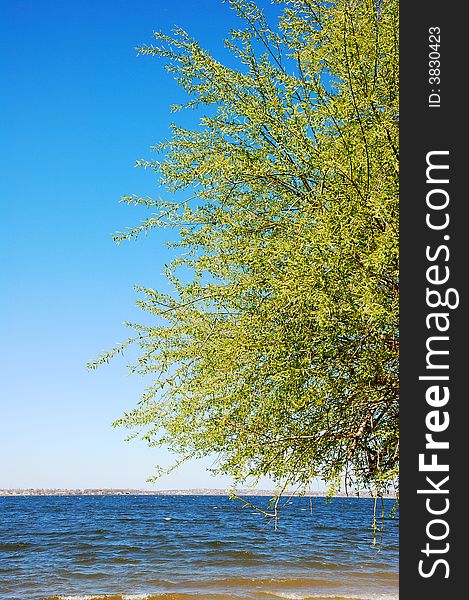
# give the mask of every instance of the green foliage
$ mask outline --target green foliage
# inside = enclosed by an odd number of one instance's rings
[[[154,316],[152,326],[135,325],[134,343],[141,349],[134,370],[153,379],[136,409],[125,415],[117,424],[139,430],[149,444],[167,446],[183,458],[218,454],[217,471],[233,476],[236,482],[267,475],[283,485],[305,487],[318,475],[333,489],[345,474],[348,483],[383,493],[397,484],[398,443],[398,0],[284,0],[278,28],[271,28],[260,9],[248,0],[230,2],[244,26],[226,42],[237,68],[221,64],[179,28],[171,36],[155,33],[156,45],[140,47],[140,53],[160,57],[188,95],[187,106],[203,113],[198,127],[188,130],[173,125],[171,139],[155,146],[162,159],[138,163],[157,172],[170,197],[169,201],[126,197],[126,202],[145,205],[154,212],[142,225],[118,235],[118,242],[158,227],[176,227],[178,255],[166,272],[174,291],[167,295],[144,288],[139,305]]]

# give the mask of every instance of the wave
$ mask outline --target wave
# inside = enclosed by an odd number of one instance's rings
[[[0,543],[0,551],[6,551],[6,552],[19,550],[23,550],[30,547],[34,546],[34,544],[29,542],[14,542],[10,543],[6,542],[2,542],[4,543]]]
[[[92,572],[86,573],[74,571],[73,577],[77,579],[106,579],[108,576],[108,574],[104,572]],[[58,569],[57,572],[60,575],[68,575],[69,571],[66,569]]]
[[[294,592],[266,592],[271,597],[275,597],[287,600],[398,600],[398,593],[386,593],[344,594],[339,594],[335,593],[331,594],[315,594],[307,593],[306,595]]]
[[[221,549],[219,551],[222,557],[225,556],[239,558],[251,558],[255,559],[260,558],[258,553],[254,553],[250,551],[244,550],[227,550]]]
[[[224,600],[263,599],[302,600],[398,600],[398,593],[330,593],[332,594],[265,591],[266,592],[255,592],[247,596],[239,594],[215,593],[216,594],[202,592],[194,593],[182,593],[166,592],[159,594],[85,594],[50,596],[42,600],[195,600],[199,599],[216,600]]]
[[[126,594],[118,595],[98,594],[97,595],[91,594],[79,594],[77,595],[67,595],[51,596],[43,599],[46,600],[150,600],[153,598],[160,598],[163,596],[156,595],[158,596],[147,594]]]
[[[324,578],[299,576],[281,577],[247,577],[243,576],[206,578],[198,579],[189,578],[179,581],[171,581],[167,578],[147,580],[146,589],[138,593],[122,592],[113,594],[104,592],[92,594],[87,590],[75,595],[62,591],[41,600],[194,600],[198,599],[209,600],[281,600],[398,600],[398,575],[383,572],[379,572],[370,577],[361,572],[354,571],[347,573],[346,584],[343,577],[330,577],[332,573],[324,574]],[[96,572],[88,576],[101,577],[101,573]],[[77,578],[87,578],[86,574],[80,573]]]

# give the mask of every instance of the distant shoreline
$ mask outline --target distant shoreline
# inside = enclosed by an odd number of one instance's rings
[[[179,489],[173,490],[155,490],[100,488],[68,489],[44,488],[19,488],[17,489],[0,489],[0,497],[13,496],[229,496],[233,491],[236,495],[243,496],[266,496],[271,497],[275,495],[275,490],[265,490],[259,489],[253,490],[247,489],[237,490],[200,488],[183,490]],[[365,492],[353,493],[338,492],[332,497],[351,498],[372,498],[371,494]],[[305,494],[290,491],[283,494],[285,496],[327,497],[327,492],[315,491]],[[393,499],[396,497],[390,494],[383,497]]]

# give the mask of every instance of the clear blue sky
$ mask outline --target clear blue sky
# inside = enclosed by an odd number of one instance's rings
[[[151,173],[133,167],[136,159],[151,156],[148,147],[168,135],[170,104],[181,98],[175,83],[156,60],[136,56],[135,46],[151,41],[152,31],[180,25],[216,52],[221,52],[222,37],[236,24],[234,15],[221,0],[179,0],[175,2],[152,0],[85,0],[81,2],[13,0],[1,3],[0,28],[2,86],[0,164],[2,232],[0,239],[1,388],[0,487],[149,487],[145,482],[155,463],[169,464],[167,453],[146,447],[142,442],[124,443],[126,431],[112,428],[110,423],[135,404],[145,382],[127,375],[124,360],[94,372],[86,371],[86,362],[128,335],[121,323],[141,317],[134,305],[134,284],[162,287],[165,283],[160,274],[168,256],[161,239],[149,238],[115,247],[111,234],[140,220],[142,214],[117,202],[123,193],[153,194],[155,181]],[[156,488],[226,487],[229,479],[212,479],[204,470],[209,461],[191,465],[158,483]]]
[[[158,194],[153,173],[134,168],[136,159],[152,157],[149,147],[169,135],[169,123],[191,117],[169,112],[170,105],[185,97],[157,60],[137,56],[136,45],[151,43],[153,30],[169,31],[176,25],[184,28],[223,61],[227,56],[222,43],[230,29],[240,23],[223,0],[179,0],[175,2],[156,0],[84,0],[78,3],[55,0],[12,0],[1,4],[0,14],[2,93],[0,99],[0,166],[2,233],[0,237],[0,353],[1,375],[0,398],[0,487],[149,487],[164,488],[227,487],[231,482],[226,478],[212,478],[205,470],[213,461],[193,463],[152,486],[145,483],[155,464],[169,465],[173,457],[161,450],[150,449],[141,441],[125,443],[126,430],[112,428],[111,423],[135,405],[147,382],[128,375],[125,359],[90,373],[85,363],[129,335],[122,322],[141,319],[143,315],[134,305],[136,284],[164,289],[163,266],[170,258],[161,238],[153,236],[116,247],[111,234],[140,221],[144,214],[118,202],[122,194]],[[270,2],[259,2],[270,11]]]

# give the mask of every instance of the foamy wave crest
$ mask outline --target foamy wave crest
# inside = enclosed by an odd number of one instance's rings
[[[58,600],[104,600],[112,598],[116,598],[116,596],[106,595],[101,594],[99,595],[65,595],[57,596]],[[150,597],[149,594],[124,594],[121,596],[117,596],[122,600],[146,600]]]
[[[97,596],[95,595],[65,595],[67,596],[60,595],[62,596],[57,596],[58,600],[96,600],[101,599],[106,597],[102,595]]]

